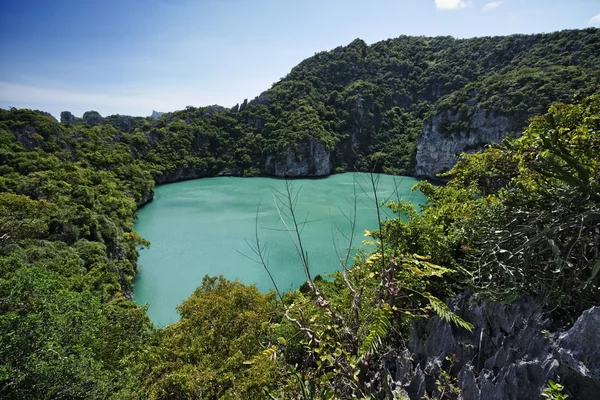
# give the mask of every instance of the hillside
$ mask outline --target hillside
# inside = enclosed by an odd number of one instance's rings
[[[600,29],[467,39],[402,36],[368,46],[360,40],[307,59],[258,97],[228,110],[219,106],[197,107],[146,118],[86,112],[80,119],[65,111],[60,122],[42,111],[9,109],[0,112],[0,398],[63,398],[163,399],[172,398],[389,398],[394,395],[455,399],[460,391],[474,399],[492,392],[539,393],[560,377],[571,398],[585,398],[600,386],[595,348],[581,337],[597,328],[599,296],[598,230],[600,194],[600,135]],[[398,216],[366,232],[374,250],[345,261],[348,266],[330,281],[311,279],[298,292],[262,294],[253,287],[210,276],[180,308],[181,321],[161,330],[153,327],[144,310],[130,300],[139,246],[149,244],[132,230],[137,208],[152,199],[155,184],[218,175],[313,176],[355,170],[431,176],[449,169],[447,186],[418,185],[429,201],[420,214],[405,203],[386,204]],[[504,340],[517,346],[520,340],[534,340],[547,346],[508,354]],[[529,366],[528,378],[506,387],[497,382],[511,381],[512,365]],[[466,156],[456,165],[454,155],[464,151],[474,152],[489,142],[498,142],[509,136],[521,136]],[[514,322],[527,319],[535,315],[530,331]],[[481,309],[497,313],[497,324],[484,325],[495,316],[483,315]],[[480,343],[484,333],[492,338],[485,346]],[[308,261],[300,254],[300,261],[308,270]],[[426,338],[440,338],[428,346]]]
[[[542,112],[554,101],[568,101],[593,93],[600,81],[600,29],[586,29],[535,35],[457,39],[449,37],[401,37],[368,45],[358,39],[348,45],[317,54],[300,63],[284,78],[250,102],[246,101],[230,110],[217,106],[193,108],[166,114],[159,120],[124,124],[121,116],[108,117],[104,122],[137,137],[137,152],[144,148],[141,158],[148,163],[156,182],[164,182],[218,174],[296,176],[321,176],[336,172],[361,170],[432,177],[450,168],[463,150],[474,150],[489,142],[498,142],[509,133],[520,134],[529,118]],[[82,120],[61,117],[61,121],[94,126],[103,122],[88,111]]]

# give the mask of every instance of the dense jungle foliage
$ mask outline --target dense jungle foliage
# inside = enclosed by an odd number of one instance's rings
[[[367,46],[361,41],[310,57],[255,100],[229,110],[217,106],[187,109],[153,118],[107,117],[89,111],[81,120],[64,113],[61,124],[44,112],[12,109],[0,111],[0,397],[13,399],[94,398],[134,399],[201,398],[384,398],[390,394],[380,360],[387,350],[405,346],[413,321],[438,314],[459,329],[471,328],[441,300],[468,287],[494,300],[510,301],[522,294],[539,295],[567,326],[588,306],[600,303],[599,253],[600,197],[600,95],[597,87],[600,61],[600,29],[538,35],[468,39],[403,37]],[[343,258],[343,269],[330,280],[311,280],[298,291],[261,293],[255,287],[208,276],[194,294],[180,306],[181,321],[162,329],[153,327],[144,310],[130,300],[133,276],[137,273],[137,247],[149,244],[132,230],[137,206],[151,198],[155,183],[225,173],[249,175],[272,173],[265,160],[310,139],[319,140],[330,150],[334,167],[406,173],[413,169],[415,145],[426,117],[447,110],[468,114],[476,107],[514,117],[515,130],[536,113],[521,137],[466,156],[447,175],[447,186],[417,185],[429,200],[419,213],[409,204],[387,203],[398,216],[365,233],[374,250]],[[279,200],[292,233],[296,233],[294,211],[284,195]],[[308,269],[308,260],[300,250],[297,266],[280,266]],[[297,194],[290,182],[286,198]],[[301,246],[301,235],[293,236],[297,246]]]
[[[129,145],[134,156],[144,161],[156,181],[160,182],[225,173],[250,176],[275,174],[275,163],[284,161],[287,149],[297,150],[301,159],[308,150],[301,144],[313,141],[320,141],[330,154],[333,171],[373,170],[396,174],[410,174],[414,171],[417,139],[423,131],[423,121],[435,114],[451,111],[459,116],[458,121],[444,128],[446,132],[470,132],[473,113],[480,108],[490,115],[509,115],[514,133],[522,131],[529,117],[543,113],[551,103],[592,94],[600,81],[600,30],[594,28],[537,35],[519,35],[465,39],[446,37],[400,37],[369,45],[358,39],[346,46],[318,53],[302,62],[285,77],[255,99],[229,109],[217,106],[199,108],[189,107],[184,110],[163,115],[158,120],[112,116],[103,119],[99,114],[90,111],[79,120],[68,113],[60,120],[74,124],[110,126],[127,133],[120,141]]]

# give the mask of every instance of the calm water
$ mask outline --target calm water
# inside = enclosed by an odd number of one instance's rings
[[[263,266],[247,259],[254,256],[246,241],[254,241],[257,209],[259,203],[258,230],[260,241],[267,245],[269,267],[281,291],[298,287],[306,280],[294,247],[279,218],[274,202],[274,190],[285,191],[285,181],[267,178],[218,177],[183,182],[157,187],[154,201],[140,210],[135,230],[152,243],[151,247],[141,251],[139,261],[141,271],[135,280],[134,300],[140,304],[149,304],[149,315],[157,326],[163,326],[179,319],[175,307],[190,296],[205,275],[222,275],[229,279],[238,279],[247,284],[255,283],[261,291],[268,291],[272,284]],[[347,242],[339,230],[349,235],[350,225],[342,213],[351,214],[353,209],[354,187],[357,193],[357,226],[355,232],[355,246],[361,245],[365,229],[376,229],[377,217],[367,174],[348,173],[315,180],[291,180],[294,191],[299,191],[296,212],[298,218],[304,221],[302,236],[313,275],[331,273],[341,268],[336,250],[347,247]],[[378,175],[378,196],[380,200],[401,198],[420,205],[425,201],[421,192],[412,192],[411,187],[418,181],[413,178]]]

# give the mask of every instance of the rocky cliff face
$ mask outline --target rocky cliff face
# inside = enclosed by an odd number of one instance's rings
[[[191,167],[181,167],[171,172],[166,172],[155,177],[155,181],[157,185],[162,184],[202,178],[220,176],[241,176],[239,169],[229,169],[217,172],[209,172]],[[148,202],[152,200],[151,197]]]
[[[600,394],[600,307],[594,307],[586,311],[568,331],[550,333],[552,322],[541,310],[539,303],[531,298],[523,298],[510,305],[490,303],[466,293],[449,301],[449,306],[459,315],[474,325],[472,332],[457,328],[438,318],[431,319],[426,325],[416,329],[406,352],[399,354],[389,354],[385,363],[392,376],[395,392],[413,399],[420,399],[427,395],[439,395],[435,381],[439,377],[440,371],[449,369],[448,362],[444,359],[452,353],[456,355],[457,362],[450,370],[450,375],[458,377],[456,384],[463,392],[456,397],[464,400],[538,399],[548,380],[560,381],[566,387],[564,392],[574,399],[587,400],[598,399]]]
[[[458,113],[448,111],[434,116],[430,122],[425,122],[423,134],[417,144],[417,150],[415,172],[416,176],[433,177],[448,170],[457,162],[457,156],[466,151],[475,151],[482,148],[485,144],[494,142],[498,143],[511,132],[515,122],[505,116],[499,116],[481,109],[477,109],[470,118],[470,128],[468,133],[464,131],[452,133],[444,132],[443,126],[445,122],[454,123],[460,118]]]
[[[265,165],[265,170],[268,174],[280,177],[298,177],[325,176],[331,174],[331,168],[330,153],[318,139],[310,139],[308,142],[300,144],[295,150],[291,148],[286,149],[282,157],[278,160],[271,155],[267,157]]]
[[[153,200],[154,196],[154,190],[151,191],[151,192],[143,194],[141,199],[137,202],[137,207],[139,208],[149,203]]]
[[[158,119],[162,114],[163,116],[164,112],[161,112],[153,110],[152,109],[151,118],[156,119]]]
[[[210,174],[203,171],[199,171],[193,168],[184,168],[182,167],[172,172],[167,172],[154,178],[157,185],[159,184],[170,183],[187,180],[196,179],[213,176]]]

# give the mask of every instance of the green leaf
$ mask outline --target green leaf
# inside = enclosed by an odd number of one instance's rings
[[[387,333],[391,326],[390,320],[393,314],[389,305],[385,304],[381,308],[375,308],[373,320],[370,327],[369,333],[362,344],[360,350],[361,354],[369,354],[375,352],[381,344],[381,340]]]
[[[590,277],[586,280],[582,286],[583,288],[587,288],[587,287],[593,280],[600,271],[600,258],[598,261],[597,259],[592,270]]]
[[[440,318],[453,323],[469,331],[472,331],[473,325],[452,312],[449,308],[443,301],[429,293],[424,293],[425,296],[429,301],[432,308]]]

